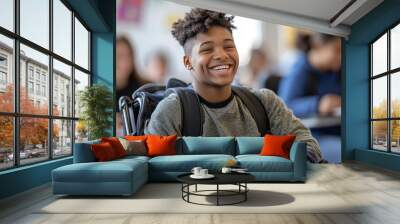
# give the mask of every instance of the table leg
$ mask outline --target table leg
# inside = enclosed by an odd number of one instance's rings
[[[217,206],[219,206],[219,184],[217,184]]]
[[[247,181],[245,184],[245,201],[247,201],[247,191],[248,193],[247,185]]]
[[[195,184],[195,192],[199,191],[197,189],[197,184]]]
[[[190,190],[190,184],[188,184],[187,187],[187,192],[188,190],[187,197],[187,201],[190,202],[189,200]]]

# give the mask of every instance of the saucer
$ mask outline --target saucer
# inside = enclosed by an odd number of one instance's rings
[[[196,175],[192,174],[191,176],[190,174],[190,178],[197,179],[210,179],[215,177],[215,176],[211,174],[203,175]]]

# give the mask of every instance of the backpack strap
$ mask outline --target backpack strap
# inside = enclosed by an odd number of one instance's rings
[[[256,123],[261,136],[263,136],[268,133],[269,134],[271,133],[270,126],[270,124],[268,116],[264,106],[260,100],[248,89],[244,87],[236,86],[232,86],[232,90],[241,100],[250,112]]]
[[[188,87],[186,86],[190,85],[185,82],[179,79],[175,78],[170,78],[167,82],[166,86],[167,90],[168,88],[183,87]]]
[[[203,131],[204,113],[202,109],[197,95],[193,89],[189,87],[176,87],[167,90],[171,90],[177,94],[179,98],[182,105],[182,136],[202,136]]]

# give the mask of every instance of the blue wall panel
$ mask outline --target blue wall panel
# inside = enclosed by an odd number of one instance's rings
[[[353,159],[392,170],[399,170],[400,158],[399,156],[376,152],[369,149],[370,134],[369,127],[369,105],[370,101],[369,96],[369,44],[381,34],[394,24],[400,22],[400,0],[386,0],[381,4],[361,19],[351,27],[351,34],[345,45],[345,55],[342,69],[345,77],[344,106],[344,121],[342,121],[344,126],[343,147],[343,159]]]
[[[51,171],[56,168],[62,166],[67,165],[72,163],[72,157],[64,158],[64,159],[49,161],[43,163],[22,167],[16,169],[4,171],[0,172],[0,199],[22,192],[30,189],[44,184],[51,181]]]

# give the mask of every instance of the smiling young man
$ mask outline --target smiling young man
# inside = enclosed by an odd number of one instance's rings
[[[249,110],[239,98],[232,91],[231,84],[237,71],[239,63],[239,57],[232,34],[233,24],[233,18],[217,12],[196,8],[187,13],[184,18],[174,23],[172,29],[172,34],[183,47],[184,51],[183,63],[193,77],[192,87],[198,96],[204,115],[202,131],[202,136],[261,136],[257,124]],[[311,135],[310,131],[302,124],[272,91],[265,89],[259,90],[250,90],[262,103],[269,118],[270,130],[273,135],[284,135],[291,134],[296,135],[296,140],[307,143],[307,157],[312,162],[321,162],[322,158],[318,143]],[[151,117],[150,121],[145,129],[145,134],[174,135],[182,136],[182,105],[177,94],[171,94],[160,102]]]

